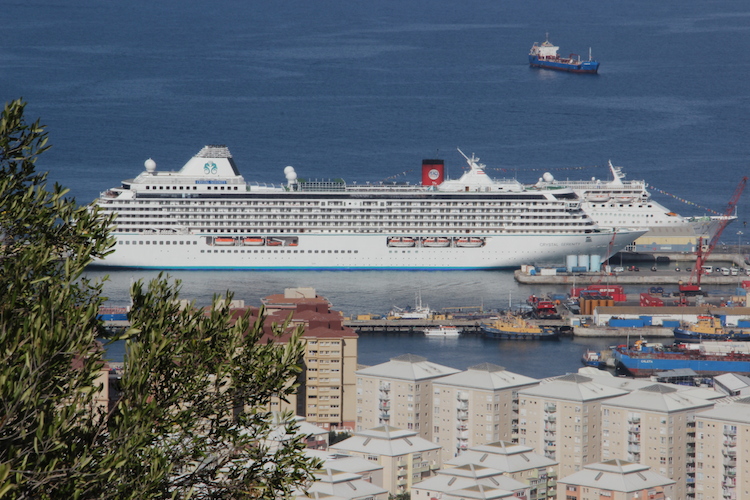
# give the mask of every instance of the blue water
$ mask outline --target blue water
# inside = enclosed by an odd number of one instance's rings
[[[290,164],[306,179],[339,177],[356,182],[389,180],[417,182],[422,158],[444,157],[449,174],[457,177],[465,164],[455,148],[480,156],[491,174],[532,183],[547,170],[559,178],[606,176],[607,159],[624,167],[629,178],[649,181],[656,200],[687,216],[723,211],[750,160],[750,60],[743,55],[750,42],[750,4],[739,0],[598,2],[593,0],[516,2],[490,0],[345,2],[332,0],[269,2],[221,0],[212,3],[134,0],[129,2],[15,0],[3,2],[3,17],[14,20],[0,46],[0,97],[5,101],[19,97],[28,101],[27,116],[46,124],[53,147],[37,163],[84,204],[102,191],[138,174],[149,156],[164,170],[178,169],[206,143],[227,144],[247,180],[283,183],[283,168]],[[498,308],[540,290],[517,286],[508,272],[311,273],[175,272],[184,282],[185,296],[206,304],[213,294],[232,289],[249,303],[289,286],[313,286],[343,312],[385,312],[394,305],[413,304],[417,289],[432,307],[479,305]],[[572,75],[528,68],[526,55],[533,41],[543,42],[546,31],[563,54],[591,52],[601,63],[599,76]],[[366,361],[405,349],[439,354],[417,337],[417,345],[402,345],[388,337],[371,342],[363,338],[361,356]],[[561,373],[578,363],[549,346],[513,347]],[[114,272],[106,290],[114,303],[126,303],[129,281],[155,274],[150,272]],[[739,221],[729,226],[722,239],[727,245],[750,239],[744,224],[750,217],[747,193],[738,204]],[[447,350],[461,366],[486,361],[496,353],[485,346],[472,351],[462,338],[457,348]],[[459,361],[461,351],[472,352],[467,359]]]

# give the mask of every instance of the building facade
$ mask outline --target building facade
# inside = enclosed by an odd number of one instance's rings
[[[484,363],[469,368],[468,370],[436,379],[433,383],[432,433],[431,440],[440,445],[446,451],[446,458],[456,456],[473,446],[499,441],[512,441],[517,439],[517,424],[518,390],[535,386],[540,382],[535,379],[507,371],[503,367],[488,363]]]
[[[604,400],[626,394],[625,391],[594,382],[592,378],[576,374],[569,374],[528,389],[519,390],[519,443],[532,447],[534,450],[559,463],[559,472],[561,476],[581,470],[585,464],[597,462],[601,459],[601,405]]]
[[[393,358],[385,363],[361,369],[356,372],[357,387],[356,404],[357,411],[356,424],[357,431],[384,425],[414,431],[423,439],[432,440],[432,416],[433,382],[439,378],[458,373],[459,370],[427,361],[424,357],[408,354]]]

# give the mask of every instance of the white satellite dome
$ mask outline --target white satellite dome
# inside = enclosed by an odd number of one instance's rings
[[[144,165],[148,173],[153,173],[156,169],[156,163],[153,159],[149,158],[144,163]]]
[[[543,175],[543,177],[544,181],[550,183],[554,181],[554,177],[551,173],[547,172],[546,171]]]

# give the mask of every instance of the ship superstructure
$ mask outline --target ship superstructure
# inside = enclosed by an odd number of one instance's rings
[[[609,162],[608,166],[612,179],[607,181],[594,178],[590,180],[558,180],[550,173],[545,173],[535,185],[541,189],[548,189],[555,186],[573,189],[582,200],[582,207],[601,228],[644,228],[649,231],[639,238],[628,250],[638,252],[681,251],[694,252],[698,237],[709,241],[719,226],[719,222],[728,217],[716,216],[695,218],[681,216],[652,199],[645,180],[625,180],[625,174],[621,168]],[[730,216],[731,221],[737,217]]]
[[[149,268],[351,269],[488,269],[514,267],[523,264],[561,263],[570,254],[600,255],[602,261],[634,240],[642,231],[601,229],[583,210],[581,200],[571,188],[529,189],[514,180],[490,180],[476,157],[467,158],[469,169],[457,180],[445,180],[442,160],[424,160],[422,184],[385,183],[348,185],[343,181],[301,181],[293,167],[285,167],[286,184],[279,186],[246,183],[226,146],[206,146],[177,172],[160,172],[149,158],[141,175],[103,193],[96,202],[105,212],[117,214],[112,233],[118,239],[114,252],[95,264],[107,266]]]

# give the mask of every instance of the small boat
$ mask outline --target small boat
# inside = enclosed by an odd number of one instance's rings
[[[458,247],[482,247],[486,241],[482,238],[472,237],[469,238],[465,237],[457,238],[455,245]]]
[[[598,72],[599,62],[592,60],[591,53],[589,49],[589,61],[584,61],[576,54],[572,54],[568,57],[562,57],[558,55],[559,47],[550,43],[547,36],[547,40],[543,44],[534,43],[529,54],[529,63],[531,67],[578,73],[586,73],[595,74]]]
[[[404,309],[395,306],[388,314],[388,317],[396,319],[428,319],[432,317],[433,311],[426,305],[422,305],[421,292],[417,292],[414,309],[408,307]]]
[[[242,244],[246,246],[260,246],[264,245],[265,241],[265,239],[261,237],[246,237],[242,239]]]
[[[423,330],[425,336],[430,337],[441,337],[445,338],[450,337],[456,337],[460,336],[461,332],[459,328],[452,326],[444,326],[440,326],[431,328],[427,328]]]
[[[719,317],[713,316],[698,316],[698,321],[694,323],[682,323],[673,330],[675,342],[698,343],[705,341],[750,341],[750,331],[736,330],[728,330],[722,325]]]
[[[281,246],[283,245],[283,241],[278,239],[270,238],[269,238],[266,243],[269,246]]]
[[[445,237],[429,237],[422,240],[422,246],[427,247],[446,247],[450,246],[451,240]]]
[[[214,244],[217,246],[234,246],[236,242],[234,238],[230,237],[216,237],[214,240]]]
[[[387,241],[388,247],[414,247],[416,243],[415,239],[410,237],[390,237]]]
[[[598,352],[588,350],[583,353],[582,358],[582,363],[586,366],[594,367],[599,368],[603,366],[602,358],[600,353]]]
[[[487,323],[480,323],[479,327],[485,337],[501,339],[521,340],[525,339],[534,340],[557,340],[560,336],[560,330],[549,326],[535,325],[527,321],[520,316],[509,313],[506,314]]]

